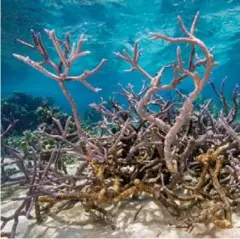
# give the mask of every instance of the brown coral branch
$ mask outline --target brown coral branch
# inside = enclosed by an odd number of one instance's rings
[[[221,124],[227,131],[236,141],[240,146],[240,138],[234,131],[231,127],[229,124],[228,126],[228,124],[224,118],[225,117],[221,114],[220,113],[220,117],[219,121],[220,119]]]

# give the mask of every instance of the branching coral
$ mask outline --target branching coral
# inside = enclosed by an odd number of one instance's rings
[[[68,34],[65,41],[58,40],[53,31],[46,31],[53,43],[60,59],[57,65],[48,55],[39,35],[32,31],[34,45],[20,41],[23,45],[37,50],[44,59],[44,62],[37,63],[23,56],[15,55],[16,57],[57,81],[72,107],[77,133],[69,131],[70,117],[64,123],[57,119],[53,119],[57,129],[56,133],[47,132],[44,127],[39,127],[38,133],[57,141],[64,142],[64,147],[60,144],[58,148],[51,150],[49,159],[44,161],[41,152],[33,148],[23,154],[8,146],[9,156],[15,159],[23,173],[22,177],[3,183],[1,187],[8,187],[14,185],[26,190],[26,196],[11,199],[24,201],[13,216],[7,217],[2,217],[2,231],[8,221],[14,220],[14,226],[8,235],[12,237],[16,236],[18,217],[22,215],[30,217],[34,208],[37,221],[41,223],[43,215],[56,213],[66,208],[73,207],[77,202],[81,202],[86,209],[98,211],[105,215],[109,212],[105,205],[114,204],[127,198],[148,194],[156,204],[163,206],[175,217],[187,218],[186,222],[190,227],[197,223],[211,222],[221,228],[232,228],[232,211],[239,202],[239,162],[240,158],[239,137],[239,130],[240,126],[236,119],[237,108],[235,103],[226,117],[221,115],[220,119],[215,119],[210,110],[211,100],[199,106],[200,110],[195,110],[193,103],[202,90],[207,81],[214,66],[213,56],[202,41],[195,37],[195,29],[199,14],[197,14],[188,32],[179,16],[180,28],[187,37],[173,38],[158,34],[152,34],[152,39],[161,39],[174,43],[188,43],[191,47],[188,68],[186,69],[182,60],[180,47],[177,51],[177,62],[163,67],[154,78],[139,65],[140,57],[142,50],[138,50],[138,42],[134,42],[133,57],[123,50],[123,54],[115,53],[117,57],[131,64],[131,71],[136,70],[140,72],[150,81],[149,85],[144,82],[141,91],[136,93],[130,84],[125,88],[120,85],[121,91],[120,95],[127,100],[129,106],[125,109],[115,99],[111,99],[106,107],[106,103],[102,98],[100,104],[94,103],[90,106],[102,115],[103,120],[96,125],[100,134],[90,135],[81,125],[75,103],[65,86],[65,81],[80,81],[88,88],[98,91],[86,82],[85,78],[99,70],[106,60],[103,60],[93,71],[86,71],[78,77],[68,76],[71,65],[77,58],[89,54],[89,51],[80,51],[84,39],[82,35],[76,47],[73,45],[70,55],[70,42]],[[160,94],[162,90],[174,90],[187,77],[191,77],[195,87],[194,91],[187,96],[177,90],[176,100],[169,99],[165,100]],[[75,156],[78,163],[75,174],[69,174],[62,156],[68,153]],[[168,69],[173,69],[173,78],[169,85],[164,85],[163,74]],[[195,61],[196,46],[199,46],[205,57]],[[43,68],[43,64],[49,64],[57,73],[52,73]],[[235,87],[233,99],[236,104],[240,98]],[[197,73],[198,66],[204,66],[204,73],[202,77]],[[203,206],[206,210],[198,210],[199,206]]]
[[[40,33],[36,34],[33,29],[31,31],[34,45],[30,44],[18,39],[18,42],[29,48],[36,50],[43,58],[43,62],[36,62],[27,57],[22,56],[17,54],[13,54],[13,56],[22,61],[41,72],[50,78],[57,80],[65,96],[71,105],[79,139],[82,139],[83,135],[83,132],[80,121],[76,104],[73,98],[72,98],[65,85],[65,82],[70,81],[79,81],[92,91],[97,92],[102,89],[95,88],[89,84],[85,79],[96,73],[105,63],[106,59],[101,60],[98,66],[91,70],[86,70],[81,74],[77,76],[69,76],[70,69],[74,61],[75,61],[79,58],[90,54],[90,51],[82,51],[82,46],[83,42],[87,40],[82,33],[77,44],[73,43],[71,47],[70,42],[70,36],[67,32],[65,41],[59,40],[55,35],[54,30],[49,30],[45,29],[45,31],[51,40],[54,46],[59,57],[59,61],[57,65],[50,57],[41,39]],[[49,65],[56,73],[55,75],[42,66]],[[61,46],[62,45],[64,49],[64,52]]]
[[[186,38],[181,37],[175,38],[168,37],[160,34],[152,33],[152,40],[161,39],[173,43],[187,43],[192,45],[192,51],[190,57],[188,69],[185,69],[182,59],[180,47],[177,48],[177,64],[166,66],[163,67],[155,77],[151,76],[138,65],[139,57],[142,52],[137,50],[138,42],[135,42],[134,49],[134,55],[132,59],[124,50],[122,55],[119,53],[115,53],[116,56],[132,64],[130,71],[136,70],[140,71],[143,75],[151,81],[151,88],[146,93],[139,103],[138,109],[138,113],[140,117],[152,123],[155,123],[159,128],[165,132],[168,132],[165,138],[164,153],[167,166],[172,173],[177,172],[176,165],[174,167],[172,151],[172,144],[181,128],[190,116],[193,106],[193,102],[201,92],[204,86],[208,80],[211,73],[212,69],[216,64],[213,60],[213,56],[202,41],[195,37],[194,33],[198,19],[200,13],[197,13],[192,24],[190,32],[187,30],[182,21],[181,17],[178,17],[180,28],[186,36]],[[150,114],[145,114],[143,110],[145,105],[148,103],[153,93],[157,91],[175,89],[178,84],[180,84],[185,77],[189,77],[193,80],[195,88],[193,92],[187,97],[180,111],[180,114],[176,118],[174,125],[171,127],[161,120]],[[174,67],[174,74],[173,79],[170,84],[161,86],[163,72],[170,67]],[[199,59],[194,63],[195,53],[195,47],[198,45],[206,57],[203,59]],[[205,72],[202,78],[200,77],[198,72],[193,72],[198,66],[205,65]],[[179,72],[183,72],[181,76],[179,76]]]

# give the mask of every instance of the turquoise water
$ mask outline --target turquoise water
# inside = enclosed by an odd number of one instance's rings
[[[71,35],[71,39],[76,41],[83,32],[89,40],[84,45],[84,49],[91,50],[91,55],[81,59],[73,67],[72,73],[78,74],[85,68],[90,69],[98,64],[102,58],[108,59],[102,70],[88,80],[91,84],[103,90],[97,94],[87,89],[80,83],[69,83],[68,87],[72,95],[76,99],[81,115],[87,109],[89,104],[93,102],[98,102],[100,97],[107,98],[119,90],[118,83],[125,85],[130,82],[137,90],[141,85],[142,75],[135,73],[124,73],[123,70],[129,66],[115,57],[113,53],[125,49],[130,51],[135,40],[140,40],[140,46],[144,50],[139,64],[153,76],[164,64],[172,63],[176,58],[176,45],[171,45],[162,41],[151,41],[149,32],[157,32],[166,34],[170,36],[181,36],[182,34],[177,23],[177,15],[181,15],[187,27],[189,27],[196,12],[200,10],[200,17],[196,32],[197,37],[204,41],[209,48],[214,46],[214,55],[219,64],[212,73],[212,78],[219,87],[223,77],[227,76],[226,89],[226,95],[230,97],[235,84],[239,82],[240,52],[240,0],[234,0],[144,0],[63,0],[59,1],[47,0],[32,1],[28,0],[2,0],[2,97],[6,97],[15,91],[27,93],[37,96],[50,96],[54,98],[57,105],[68,111],[70,108],[57,83],[53,80],[49,79],[40,73],[14,58],[13,53],[29,56],[33,59],[39,59],[37,55],[29,49],[22,46],[16,42],[17,37],[27,42],[32,42],[30,29],[40,32],[47,48],[53,49],[52,43],[45,34],[44,28],[55,29],[57,36],[62,37],[67,30]],[[207,85],[202,93],[207,96],[213,96],[211,87]],[[186,81],[180,88],[187,90],[193,89],[190,81]],[[163,81],[169,82],[171,76],[167,74]],[[55,60],[56,54],[51,51],[51,55]]]

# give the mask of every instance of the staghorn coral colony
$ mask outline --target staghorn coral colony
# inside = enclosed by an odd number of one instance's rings
[[[33,45],[18,39],[22,45],[38,52],[44,61],[37,62],[21,55],[12,54],[17,58],[52,79],[56,80],[72,108],[73,117],[61,119],[53,118],[55,129],[51,131],[44,125],[40,125],[36,133],[41,137],[48,138],[56,142],[55,146],[47,149],[48,154],[41,148],[41,144],[31,144],[26,151],[20,151],[5,143],[4,139],[17,123],[17,119],[10,121],[1,134],[3,148],[6,156],[14,158],[12,164],[16,164],[22,175],[2,182],[2,188],[14,186],[26,190],[26,196],[12,198],[22,203],[12,216],[2,217],[1,234],[11,238],[15,237],[20,216],[34,217],[39,224],[48,213],[57,213],[67,207],[73,207],[78,201],[88,210],[100,211],[106,219],[113,221],[107,206],[132,197],[137,201],[139,196],[150,196],[157,205],[164,207],[175,217],[181,220],[181,224],[191,231],[197,223],[213,224],[222,229],[232,228],[232,213],[239,204],[240,192],[240,150],[239,95],[237,85],[233,90],[232,99],[229,103],[224,95],[224,79],[220,93],[213,82],[209,81],[222,105],[222,111],[213,113],[211,99],[200,102],[198,97],[209,80],[212,71],[217,64],[214,60],[213,51],[194,35],[199,16],[197,12],[189,31],[185,26],[180,16],[178,18],[179,26],[185,37],[174,38],[156,33],[152,33],[151,40],[159,39],[172,43],[185,43],[190,47],[188,62],[182,60],[181,47],[177,47],[177,60],[163,67],[153,77],[138,64],[143,50],[139,48],[139,41],[135,42],[132,56],[125,51],[114,53],[116,57],[130,64],[129,72],[138,71],[145,77],[148,82],[143,82],[141,92],[135,92],[130,84],[125,88],[120,86],[121,95],[129,104],[125,108],[112,98],[107,104],[102,100],[100,104],[92,103],[91,107],[103,117],[91,132],[84,127],[79,117],[76,103],[65,86],[68,81],[79,81],[89,89],[98,92],[100,88],[95,88],[87,82],[87,78],[99,71],[106,61],[104,58],[93,70],[86,70],[78,76],[69,76],[72,64],[79,58],[88,55],[90,51],[82,51],[82,45],[86,40],[82,34],[77,44],[71,44],[70,37],[67,33],[65,40],[58,39],[53,31],[45,30],[53,44],[59,57],[59,62],[55,63],[48,54],[39,34],[32,31]],[[76,159],[77,169],[73,176],[66,169],[64,155],[71,154]],[[191,79],[195,89],[187,95],[177,89],[186,78]],[[160,93],[167,90],[175,91],[177,96],[174,100],[165,100]],[[165,84],[164,75],[169,70],[173,71],[171,83]],[[4,231],[4,227],[9,221],[13,221],[12,231]],[[9,164],[2,158],[1,166],[2,170]],[[195,53],[200,50],[202,54],[202,59]]]

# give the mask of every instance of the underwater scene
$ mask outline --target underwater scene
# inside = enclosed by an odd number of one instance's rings
[[[240,0],[39,0],[2,0],[1,33],[1,206],[1,238],[186,238],[240,238],[240,74]]]

